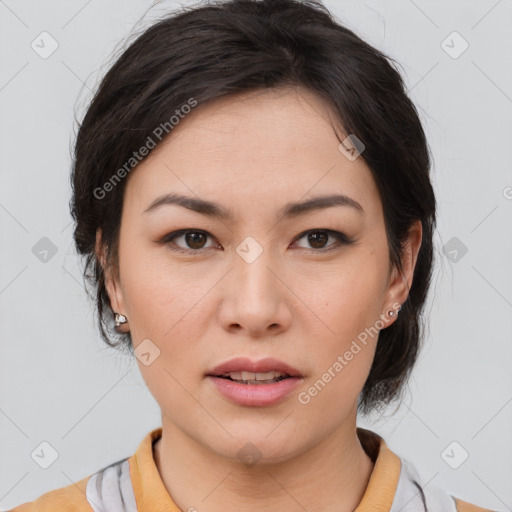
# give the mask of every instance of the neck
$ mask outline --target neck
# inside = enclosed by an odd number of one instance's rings
[[[178,507],[183,511],[218,512],[228,510],[249,510],[253,512],[276,510],[320,512],[352,512],[360,502],[365,491],[373,468],[373,462],[363,449],[358,437],[354,420],[351,424],[343,425],[318,444],[298,455],[283,462],[269,463],[259,462],[251,466],[224,457],[192,439],[170,422],[163,421],[162,436],[153,446],[155,462],[165,487]]]

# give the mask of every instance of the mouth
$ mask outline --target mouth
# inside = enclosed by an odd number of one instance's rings
[[[240,372],[232,372],[221,375],[209,375],[216,377],[226,379],[241,384],[249,384],[256,385],[269,384],[286,379],[291,378],[291,375],[273,371],[271,372],[257,372],[259,373],[242,371]]]
[[[250,384],[254,385],[269,384],[292,378],[304,378],[300,371],[284,362],[274,358],[267,358],[256,361],[241,357],[238,357],[219,364],[205,375],[211,377],[216,377],[228,380],[242,384]]]
[[[251,407],[259,407],[275,405],[287,399],[303,381],[305,376],[297,369],[282,361],[272,358],[267,358],[257,361],[253,361],[247,358],[238,357],[222,363],[206,373],[205,377],[223,397],[240,406]]]

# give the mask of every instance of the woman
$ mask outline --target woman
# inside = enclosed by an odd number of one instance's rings
[[[421,485],[415,468],[394,454],[378,434],[356,426],[357,412],[368,413],[399,399],[418,355],[422,333],[420,319],[432,273],[436,202],[429,175],[430,157],[423,129],[400,76],[384,55],[338,23],[320,3],[289,0],[232,0],[181,11],[153,25],[126,49],[104,78],[84,118],[77,137],[72,178],[76,246],[87,261],[86,275],[95,289],[101,335],[109,345],[128,348],[136,358],[145,381],[162,410],[162,427],[147,434],[135,453],[70,486],[50,492],[14,511],[64,510],[106,512],[269,510],[336,512],[433,511],[484,511],[442,490]]]

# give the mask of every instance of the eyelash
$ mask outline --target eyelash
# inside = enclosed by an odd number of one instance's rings
[[[312,253],[325,253],[340,247],[340,245],[351,245],[356,241],[348,237],[343,233],[334,230],[324,229],[314,229],[303,232],[294,240],[298,240],[311,233],[327,233],[337,238],[338,242],[321,249],[302,249]],[[169,246],[171,250],[182,253],[191,254],[201,254],[211,248],[210,247],[199,249],[188,249],[171,247],[171,243],[176,238],[183,235],[191,233],[199,233],[211,238],[211,235],[207,232],[202,230],[186,229],[182,229],[168,234],[158,241],[159,244]]]

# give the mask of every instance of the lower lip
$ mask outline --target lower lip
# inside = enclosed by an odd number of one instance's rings
[[[278,403],[284,399],[300,384],[303,379],[299,377],[290,377],[274,383],[266,384],[242,384],[220,377],[208,376],[208,378],[216,387],[220,393],[232,401],[240,405],[247,406],[266,406]]]

